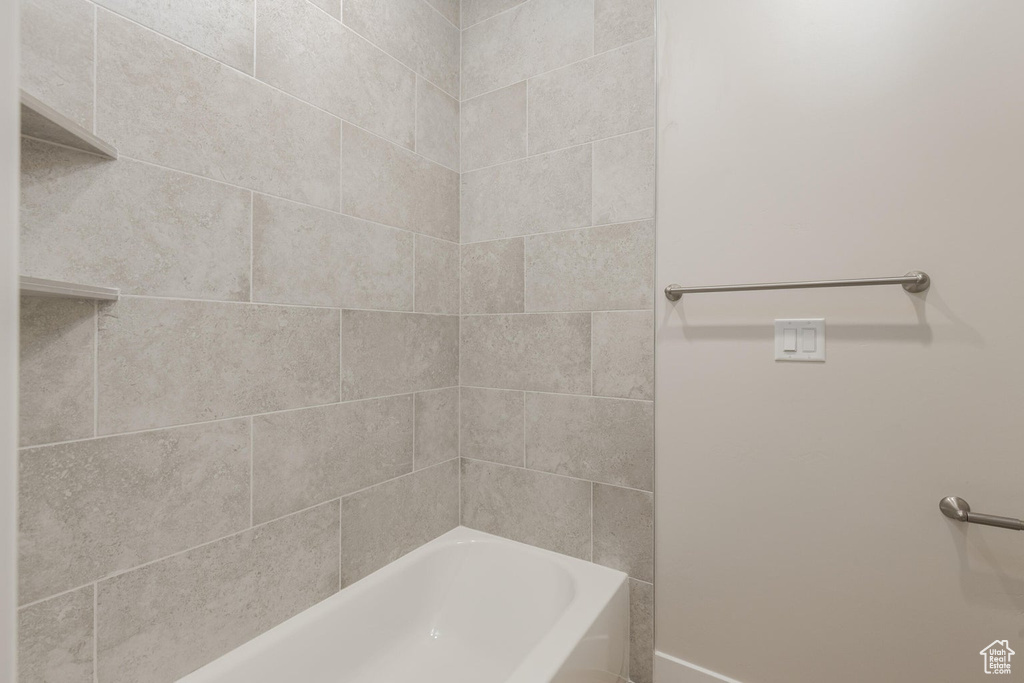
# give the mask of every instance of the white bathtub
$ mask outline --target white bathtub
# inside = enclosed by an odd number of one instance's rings
[[[180,680],[191,683],[613,683],[627,678],[628,591],[625,573],[465,528],[456,528]]]

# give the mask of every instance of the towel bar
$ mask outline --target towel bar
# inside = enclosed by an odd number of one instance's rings
[[[786,282],[688,287],[675,284],[665,287],[665,297],[671,301],[678,301],[683,294],[741,291],[838,287],[891,285],[902,285],[907,292],[918,293],[927,290],[930,285],[930,277],[922,271],[912,271],[903,276],[853,279]]]

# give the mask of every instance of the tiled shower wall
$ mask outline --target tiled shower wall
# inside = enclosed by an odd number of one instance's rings
[[[20,681],[167,681],[185,674],[459,523],[459,17],[455,0],[345,0],[343,21],[340,0],[23,0],[23,87],[120,148],[116,162],[31,140],[23,144],[22,274],[122,288],[123,298],[115,304],[25,298],[22,302],[20,532]]]
[[[629,572],[631,612],[631,680],[650,683],[653,645],[653,349],[655,117],[655,0],[462,0],[461,205],[461,520],[467,525]]]

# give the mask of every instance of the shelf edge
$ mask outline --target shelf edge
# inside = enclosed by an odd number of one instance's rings
[[[27,296],[61,298],[72,298],[96,300],[115,301],[119,299],[119,289],[115,288],[78,284],[26,276],[19,276],[20,295]]]
[[[118,157],[117,148],[96,136],[58,111],[22,89],[20,93],[21,109],[21,134],[28,137],[73,148],[114,160]]]

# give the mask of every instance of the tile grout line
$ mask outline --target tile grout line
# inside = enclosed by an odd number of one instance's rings
[[[404,232],[415,235],[422,235],[454,244],[458,242],[429,234],[405,227],[391,225],[345,212],[275,194],[265,191],[251,188],[197,174],[193,172],[163,165],[120,153],[119,158],[171,172],[190,176],[202,180],[272,198],[323,212],[354,219],[376,226]],[[86,154],[93,154],[83,150],[27,136],[23,136],[40,143],[47,144]]]
[[[92,124],[91,128],[94,135],[97,131],[98,101],[98,76],[97,78],[98,66],[98,6],[94,4],[92,15],[93,43],[92,49],[93,55],[92,74],[93,82],[92,95],[93,93],[92,110]]]
[[[242,528],[208,541],[203,542],[145,562],[131,567],[115,570],[88,582],[18,606],[18,610],[25,609],[58,597],[72,593],[91,585],[96,585],[97,589],[99,584],[178,556],[228,539],[280,521],[285,519],[305,513],[329,504],[340,498],[329,499],[257,524],[251,527]],[[382,484],[387,483],[393,479],[379,483]]]
[[[341,499],[339,496],[338,501],[338,590],[340,591],[342,587],[341,584],[342,581],[341,576],[341,540],[342,536],[341,527]]]
[[[539,237],[549,235],[562,234],[575,231],[589,230],[599,228],[608,228],[633,225],[644,223],[651,223],[652,231],[654,227],[654,217],[645,218],[625,219],[619,222],[577,226],[565,228],[558,228],[540,232],[511,235],[471,241],[464,244],[465,246],[483,244],[515,239]]]
[[[597,57],[606,55],[612,52],[633,46],[646,40],[654,39],[657,36],[649,35],[615,47],[595,53],[593,52],[587,56],[551,69],[524,77],[510,83],[464,98],[467,101],[493,93],[521,82],[547,75],[560,70],[575,66]]]
[[[219,60],[184,43],[117,12],[104,7],[103,9],[113,15],[161,38],[169,41],[190,52],[201,56],[212,61],[221,66],[233,71],[247,79],[277,92],[292,100],[301,103],[335,119],[359,129],[381,139],[398,148],[411,153],[430,163],[450,171],[446,166],[430,159],[401,144],[367,128],[272,84],[259,79],[253,74],[249,74],[238,68]],[[417,76],[446,93],[445,89],[435,84],[428,78],[420,74],[414,69],[406,65],[347,26],[343,25],[345,29],[372,46],[383,54],[397,62]]]
[[[529,467],[523,467],[495,461],[469,457],[464,457],[465,460],[501,467],[516,469],[543,475],[581,482],[592,485],[599,485],[622,489],[649,495],[653,497],[653,491],[629,486],[588,479]]]
[[[93,679],[94,683],[98,683],[99,679],[98,652],[98,582],[92,583],[93,611],[93,641],[92,646],[93,664]]]
[[[414,75],[421,77],[425,81],[442,91],[448,93],[445,89],[435,83],[428,77],[396,57],[383,48],[374,43],[344,22],[344,13],[342,5],[342,17],[335,17],[326,10],[320,7],[310,0],[305,0],[307,4],[333,21],[337,23],[347,31]],[[461,32],[460,28],[448,22],[454,27]]]
[[[593,564],[594,560],[594,497],[595,483],[591,480],[590,485],[590,560]]]
[[[463,258],[464,250],[462,242],[462,175],[464,160],[464,137],[462,129],[463,117],[463,82],[464,78],[463,55],[462,0],[458,0],[459,22],[459,54],[458,113],[457,126],[459,157],[458,162],[459,166],[457,208],[459,209],[458,238],[458,275],[459,293],[458,308],[459,314],[457,336],[458,351],[457,355],[458,405],[458,453],[459,459],[457,465],[458,504],[458,524],[463,526],[463,476],[462,441],[462,352],[462,317],[464,304],[463,281]]]
[[[254,250],[255,246],[254,223],[254,201],[255,193],[250,190],[250,217],[249,226],[250,230],[249,269],[249,302],[254,303],[254,281],[255,277],[254,268]]]
[[[253,0],[252,5],[252,17],[253,21],[252,26],[252,49],[253,53],[252,58],[252,77],[259,80],[256,76],[257,46],[258,42],[257,38],[258,32],[258,13],[259,6],[262,0]]]
[[[450,25],[454,28],[461,33],[461,27],[457,25],[453,22],[446,16],[442,13],[428,1],[424,0],[426,5],[443,19]],[[459,2],[457,6],[462,5]],[[461,16],[460,19],[461,22]]]
[[[507,8],[467,26],[462,28],[463,31],[488,21],[503,14],[508,13],[525,4],[531,0],[522,0],[511,7]]]
[[[99,317],[99,302],[97,299],[93,304],[93,376],[92,380],[93,388],[93,438],[99,437],[99,387],[98,364],[98,359]]]
[[[96,585],[98,593],[98,584],[103,582],[177,556],[230,538],[313,510],[350,496],[370,490],[442,465],[445,465],[458,458],[448,458],[447,460],[427,466],[418,471],[410,471],[389,479],[377,482],[347,493],[341,496],[334,497],[253,525],[251,527],[239,529],[214,539],[197,544],[128,568],[116,570],[87,582],[17,606],[16,610],[23,610],[55,598],[75,592],[91,585]]]
[[[554,392],[550,391],[542,391],[530,389],[513,389],[497,387],[491,387],[475,385],[464,385],[464,388],[482,389],[496,391],[519,391],[525,394],[535,394],[561,396],[612,401],[620,401],[640,403],[654,403],[654,399],[639,399],[623,397],[596,395],[577,393]]]
[[[345,396],[345,313],[343,309],[338,312],[338,402],[342,403]]]
[[[627,131],[593,139],[561,147],[525,155],[496,163],[467,170],[462,173],[471,174],[481,171],[489,170],[553,154],[564,152],[588,145],[610,141],[616,139],[653,131],[655,126],[645,126],[640,128],[632,129]],[[528,144],[528,126],[527,124],[527,146]]]
[[[338,406],[412,396],[415,392],[404,393],[358,398],[283,409],[259,413],[246,413],[238,415],[195,422],[165,425],[161,426],[100,435],[96,437],[88,437],[54,442],[50,442],[28,445],[18,447],[19,452],[42,448],[81,443],[104,439],[150,433],[166,430],[200,426],[245,419],[251,417],[259,417]],[[448,386],[422,390],[431,391],[456,388],[457,384]]]
[[[468,313],[462,314],[466,317],[493,317],[555,315],[565,315],[595,313],[611,314],[622,313],[653,313],[653,309],[649,308],[630,308],[626,309],[607,309],[603,310],[579,309],[554,310],[546,311],[514,311],[498,313]]]
[[[119,299],[134,299],[181,302],[205,304],[216,304],[238,306],[256,306],[297,309],[308,309],[328,311],[348,311],[445,317],[458,317],[456,313],[441,313],[407,310],[376,308],[363,308],[347,306],[337,306],[266,301],[229,300],[219,299],[205,299],[158,295],[121,293]]]
[[[343,26],[368,44],[397,62],[416,75],[421,77],[430,84],[453,97],[456,97],[445,88],[437,84],[430,78],[422,74],[418,68],[410,64],[387,51],[385,48],[363,35],[347,24],[342,22]],[[456,64],[458,69],[461,77],[461,64]],[[459,32],[461,37],[461,31],[457,29]]]
[[[249,415],[249,466],[249,473],[250,477],[249,481],[250,505],[249,529],[254,526],[254,417]]]
[[[595,334],[594,327],[594,312],[591,310],[590,315],[589,362],[590,364],[590,395],[594,397],[594,338]]]
[[[528,470],[527,445],[527,422],[526,399],[526,391],[521,391],[522,408],[523,416],[523,429],[522,433],[523,441],[523,468]]]

